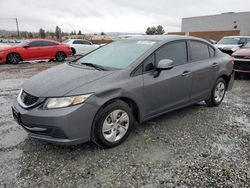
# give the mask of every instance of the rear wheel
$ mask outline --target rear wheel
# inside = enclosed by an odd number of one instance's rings
[[[21,60],[21,56],[19,54],[15,53],[10,53],[7,57],[7,62],[13,64],[18,64]]]
[[[94,121],[93,128],[93,132],[92,139],[97,145],[105,148],[109,148],[114,147],[122,143],[129,135],[133,126],[133,118],[132,111],[128,105],[125,102],[121,101],[115,101],[102,109],[98,112]]]
[[[211,106],[216,106],[220,105],[224,98],[226,90],[226,83],[224,79],[223,78],[219,78],[216,82],[212,91],[209,99],[205,101],[207,105],[213,107]]]
[[[55,57],[58,62],[62,62],[65,61],[66,57],[65,53],[63,52],[57,52]]]

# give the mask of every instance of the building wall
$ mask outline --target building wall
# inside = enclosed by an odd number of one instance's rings
[[[232,30],[228,31],[212,31],[196,32],[171,32],[167,34],[172,35],[185,35],[197,37],[205,39],[212,39],[216,41],[217,41],[224,37],[225,36],[237,36],[241,33],[240,32],[239,30]]]
[[[217,15],[205,16],[197,17],[183,18],[182,21],[182,32],[196,32],[209,31],[213,31],[240,30],[240,35],[250,35],[250,12],[241,12],[239,13],[225,13]]]

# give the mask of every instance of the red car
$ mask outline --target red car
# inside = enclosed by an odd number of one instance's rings
[[[246,73],[250,74],[250,42],[248,42],[245,46],[241,48],[232,54],[232,56],[234,59],[234,68],[235,72]]]
[[[64,61],[66,57],[72,56],[71,55],[71,50],[69,46],[63,43],[60,43],[56,41],[45,39],[29,39],[31,40],[26,40],[17,45],[0,49],[0,62],[5,62],[15,64],[19,63],[21,61],[37,60],[48,59],[53,60],[55,59],[60,62]]]

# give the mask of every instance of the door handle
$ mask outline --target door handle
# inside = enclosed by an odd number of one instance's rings
[[[212,64],[212,67],[217,67],[218,66],[218,62],[217,64],[216,62]]]
[[[192,72],[188,71],[184,71],[182,74],[182,76],[187,76]]]

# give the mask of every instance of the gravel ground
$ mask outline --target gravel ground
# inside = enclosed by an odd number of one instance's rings
[[[125,143],[115,148],[103,150],[92,144],[86,144],[68,147],[49,144],[29,138],[24,130],[13,120],[10,109],[11,105],[16,98],[22,83],[34,74],[57,64],[55,63],[26,63],[18,65],[0,65],[0,170],[0,187],[250,187],[250,80],[236,80],[232,91],[228,93],[222,105],[216,108],[207,108],[203,102],[165,115],[138,126]]]

